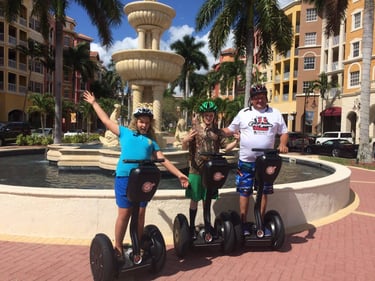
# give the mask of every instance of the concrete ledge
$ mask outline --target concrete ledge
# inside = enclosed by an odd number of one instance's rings
[[[115,219],[117,214],[113,190],[94,190],[33,188],[27,187],[4,185],[0,185],[0,205],[3,209],[0,213],[0,227],[2,235],[12,235],[49,238],[90,239],[98,232],[103,232],[113,237]],[[331,215],[346,207],[350,201],[350,170],[344,166],[325,161],[310,159],[312,163],[329,167],[334,170],[334,174],[322,178],[309,181],[278,185],[275,186],[275,194],[269,197],[268,209],[275,209],[281,213],[285,226],[289,229],[294,228]],[[188,218],[189,200],[184,197],[184,190],[158,190],[154,198],[149,204],[146,215],[146,224],[151,223],[156,224],[160,229],[167,243],[172,243],[173,239],[172,228],[174,219],[177,213],[184,213]],[[238,211],[238,195],[233,188],[220,190],[220,198],[213,202],[212,221],[221,212],[229,209]],[[298,161],[306,161],[306,158],[296,156],[290,159],[298,164]],[[203,222],[201,205],[200,203],[197,222]],[[249,215],[253,215],[252,209]]]

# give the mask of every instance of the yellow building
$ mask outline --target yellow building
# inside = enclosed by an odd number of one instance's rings
[[[364,0],[359,0],[357,1],[350,1],[346,15],[346,25],[345,32],[346,36],[345,53],[345,58],[343,62],[344,74],[344,78],[342,100],[342,110],[341,129],[347,131],[352,131],[358,143],[359,135],[359,130],[360,120],[359,111],[361,106],[360,103],[360,97],[362,73],[362,45],[363,35],[364,17]],[[369,138],[375,138],[375,129],[374,125],[375,121],[375,61],[374,57],[375,47],[375,41],[374,39],[372,50],[372,56],[369,81],[371,81],[370,110],[369,115],[369,121],[370,125],[369,130]],[[372,37],[375,38],[375,31],[373,31]]]
[[[39,117],[34,114],[29,115],[26,108],[31,105],[27,98],[30,93],[37,93],[42,94],[49,93],[53,93],[54,72],[46,68],[43,64],[41,59],[31,59],[31,57],[19,50],[20,45],[28,49],[28,42],[32,40],[49,47],[51,51],[55,43],[55,38],[53,38],[54,21],[51,16],[50,32],[50,36],[46,42],[40,32],[40,23],[37,18],[31,15],[33,0],[25,0],[21,7],[20,14],[15,20],[10,23],[6,21],[4,12],[0,7],[0,122],[11,121],[26,121],[30,122],[35,126],[39,126]],[[81,92],[89,87],[89,82],[83,83],[79,73],[75,73],[74,90],[72,80],[73,74],[71,70],[64,70],[63,76],[63,99],[77,104]],[[79,34],[75,31],[76,23],[74,19],[66,17],[66,25],[64,28],[64,48],[73,47],[82,42],[91,43],[93,39],[83,34]],[[69,128],[70,120],[69,113],[63,120],[63,129]],[[100,61],[98,53],[92,53],[90,57],[94,61],[99,64]],[[53,126],[52,115],[47,121],[49,126]]]
[[[40,26],[38,20],[31,16],[31,7],[32,1],[25,1],[20,12],[20,16],[10,24],[5,20],[4,11],[0,9],[0,121],[16,121],[27,120],[25,112],[27,104],[26,96],[27,84],[30,76],[29,89],[33,92],[43,93],[44,69],[42,63],[38,62],[30,63],[28,56],[17,50],[17,46],[21,46],[28,47],[28,38],[36,41],[42,43],[43,39],[39,31]]]

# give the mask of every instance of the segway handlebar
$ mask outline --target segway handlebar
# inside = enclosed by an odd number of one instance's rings
[[[198,154],[202,156],[215,157],[219,157],[233,155],[233,153],[216,152],[201,152]]]
[[[156,163],[161,163],[165,161],[165,159],[144,159],[140,160],[132,159],[124,159],[123,162],[126,163],[140,163],[138,164],[144,165]]]
[[[252,151],[257,152],[264,152],[266,154],[276,154],[280,152],[279,149],[262,148],[261,148],[253,148]]]

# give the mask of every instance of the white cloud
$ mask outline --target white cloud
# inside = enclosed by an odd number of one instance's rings
[[[206,56],[208,61],[209,69],[218,61],[212,54],[209,50],[208,43],[208,33],[201,35],[194,35],[194,28],[187,25],[181,26],[173,26],[168,29],[165,33],[160,43],[160,49],[163,51],[170,51],[170,45],[174,42],[181,39],[186,35],[194,36],[197,43],[201,41],[205,42],[205,46],[201,50]],[[117,51],[131,49],[136,49],[138,43],[137,38],[126,37],[121,41],[116,41],[111,47],[107,49],[101,45],[97,43],[91,43],[91,50],[99,53],[100,58],[106,67],[110,63],[112,54]],[[227,44],[223,49],[227,48],[232,47],[232,34],[231,34]],[[201,69],[198,73],[206,73],[208,70]]]

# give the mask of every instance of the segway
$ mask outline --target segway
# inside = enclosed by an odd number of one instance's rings
[[[223,212],[215,218],[214,227],[212,227],[211,220],[211,202],[213,197],[218,193],[218,189],[222,187],[226,180],[230,167],[226,159],[222,156],[226,154],[218,153],[201,153],[202,156],[206,156],[208,159],[204,164],[202,168],[202,181],[203,185],[207,190],[207,194],[203,208],[204,226],[196,226],[199,230],[196,239],[192,239],[188,221],[185,215],[180,213],[175,218],[173,228],[173,235],[174,247],[177,257],[181,259],[185,257],[190,247],[220,247],[225,254],[231,253],[235,246],[235,236],[231,218],[228,212]]]
[[[253,149],[253,151],[260,151],[264,153],[256,158],[255,171],[255,186],[257,190],[254,207],[255,222],[248,222],[248,229],[250,230],[250,234],[245,236],[243,234],[242,224],[239,214],[232,210],[230,214],[236,235],[236,244],[239,248],[242,245],[253,247],[268,247],[274,250],[277,250],[281,248],[285,239],[285,228],[280,214],[276,210],[271,210],[265,213],[264,220],[262,220],[260,211],[264,185],[265,183],[269,184],[273,184],[277,177],[280,171],[282,163],[282,160],[278,153],[278,149]],[[271,232],[271,236],[265,236],[264,230],[266,226]]]
[[[154,273],[158,272],[163,268],[166,258],[166,248],[164,239],[158,228],[154,225],[149,225],[145,226],[141,240],[139,242],[138,233],[138,222],[140,202],[151,200],[155,193],[161,177],[160,170],[156,167],[155,162],[163,162],[164,159],[156,160],[124,160],[125,163],[138,163],[139,167],[132,169],[129,176],[127,195],[128,199],[133,202],[133,207],[130,225],[130,235],[132,245],[124,244],[123,248],[125,260],[123,264],[118,264],[115,255],[114,247],[110,239],[105,234],[101,233],[97,234],[91,242],[90,251],[90,262],[92,274],[95,281],[110,281],[120,277],[125,273],[134,272],[141,269],[148,269]],[[143,252],[141,255],[141,246]]]

